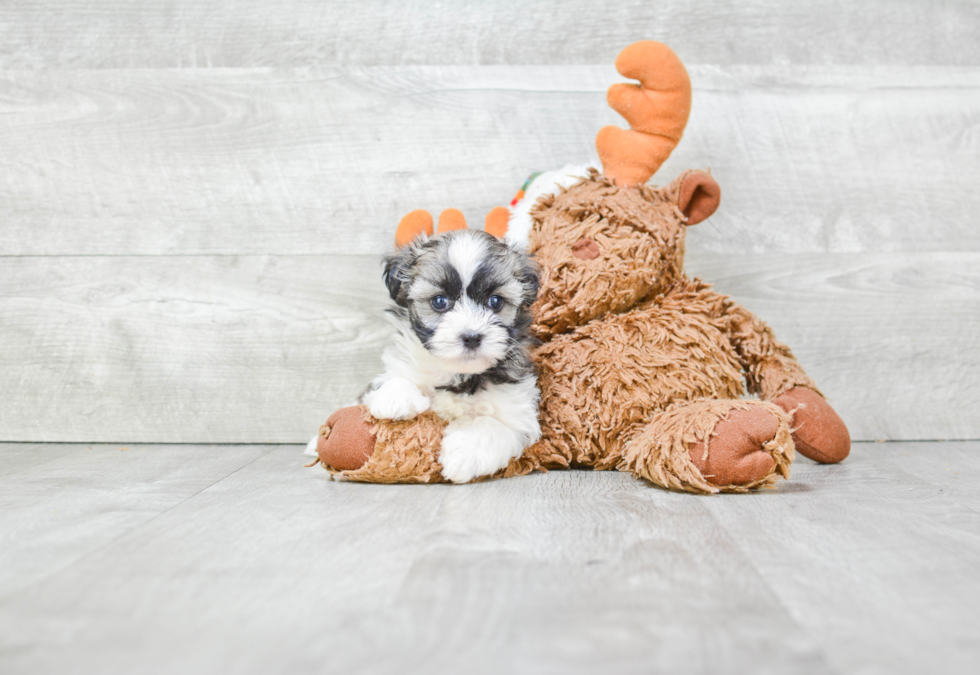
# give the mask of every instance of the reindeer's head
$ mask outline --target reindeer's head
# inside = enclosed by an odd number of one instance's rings
[[[564,192],[542,198],[531,214],[535,224],[531,228],[528,249],[540,267],[540,291],[532,312],[535,318],[534,331],[543,339],[565,332],[598,316],[626,311],[638,303],[665,290],[681,275],[683,266],[685,227],[709,216],[718,203],[718,185],[705,172],[689,171],[663,188],[647,186],[624,187],[615,184],[609,177],[595,174]]]
[[[608,102],[630,122],[630,131],[607,126],[598,133],[596,144],[603,166],[603,175],[594,170],[583,180],[567,189],[559,187],[539,199],[529,211],[528,251],[534,255],[541,269],[539,297],[533,308],[536,334],[546,339],[609,312],[622,312],[666,289],[682,273],[685,228],[709,217],[720,203],[720,188],[708,173],[690,170],[662,188],[644,185],[679,142],[690,111],[691,91],[690,80],[678,57],[666,46],[656,42],[636,42],[618,56],[616,66],[622,75],[640,80],[640,84],[615,84],[608,90]]]

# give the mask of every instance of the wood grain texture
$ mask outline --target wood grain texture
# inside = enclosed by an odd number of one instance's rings
[[[0,492],[0,606],[25,588],[35,587],[146,524],[270,451],[268,446],[232,446],[210,453],[197,446],[174,446],[156,454],[138,446],[21,445],[1,445]]]
[[[595,133],[606,123],[622,123],[605,102],[605,88],[619,78],[610,66],[557,66],[409,67],[162,71],[150,70],[0,72],[0,253],[7,255],[312,254],[376,254],[389,247],[398,218],[412,209],[458,207],[477,225],[491,207],[508,202],[530,172],[591,158]],[[980,72],[979,68],[761,67],[692,67],[696,98],[686,137],[653,182],[666,183],[687,168],[711,167],[723,190],[722,208],[702,229],[702,250],[724,252],[980,251],[980,230],[973,225],[980,171]]]
[[[779,340],[785,341],[847,423],[855,440],[976,439],[980,434],[979,419],[971,412],[980,405],[980,397],[972,383],[980,376],[980,278],[976,254],[863,254],[722,256],[690,253],[687,270],[716,284],[717,290],[731,295],[772,326]],[[696,231],[691,233],[689,247],[696,250]]]
[[[164,438],[177,442],[244,442],[249,439],[298,441],[311,436],[333,408],[356,397],[381,368],[380,354],[390,332],[383,318],[384,294],[377,257],[294,257],[6,258],[0,264],[0,291],[4,330],[0,334],[0,379],[6,392],[0,438],[146,442]]]
[[[299,447],[258,445],[128,445],[134,441],[275,443],[305,441],[333,408],[350,400],[380,368],[380,351],[388,338],[378,263],[403,212],[460,207],[473,222],[511,197],[529,172],[590,158],[597,129],[620,121],[604,102],[616,53],[634,39],[662,39],[674,47],[691,69],[696,101],[686,137],[655,181],[664,183],[686,168],[711,166],[724,191],[722,209],[690,233],[688,266],[767,320],[830,397],[857,439],[980,438],[980,230],[975,226],[980,178],[980,3],[954,0],[936,2],[744,0],[422,2],[418,1],[8,0],[0,15],[0,440],[121,441],[121,445],[0,444],[0,674],[24,673],[643,673],[968,673],[979,659],[980,442],[856,444],[848,461],[829,468],[798,459],[791,481],[761,495],[698,497],[665,492],[618,473],[560,472],[469,486],[385,486],[332,483],[320,468],[305,469]]]
[[[834,645],[829,661],[840,672],[920,672],[972,670],[980,645],[975,628],[980,622],[980,582],[973,573],[980,556],[980,512],[976,498],[964,496],[967,481],[976,478],[979,444],[905,443],[861,446],[845,464],[807,472],[808,481],[797,485],[797,492],[775,495],[765,508],[743,502],[709,502],[705,504],[761,577],[768,580],[781,605],[824,644]],[[944,649],[937,655],[936,645],[962,644],[966,649]],[[847,499],[828,499],[828,492],[847,495]],[[887,627],[878,623],[883,615],[892,617]],[[962,619],[948,623],[943,619],[958,613]],[[939,608],[948,600],[957,606]]]
[[[507,0],[436,3],[413,0],[285,0],[272,4],[261,0],[144,2],[131,0],[49,0],[43,3],[9,0],[0,9],[0,68],[236,67],[251,66],[453,64],[611,63],[620,48],[638,39],[658,39],[675,45],[687,63],[980,65],[976,36],[980,20],[980,9],[970,1],[900,2],[873,0],[855,4],[824,0],[801,3],[790,0],[721,0],[600,3],[581,0]]]
[[[303,469],[298,447],[169,446],[32,446],[27,453],[3,446],[16,470],[1,478],[0,671],[7,673],[266,673],[270,672],[461,673],[712,673],[967,672],[980,654],[975,630],[980,604],[980,514],[974,488],[980,477],[980,445],[976,443],[859,444],[845,464],[830,467],[799,460],[790,481],[762,494],[701,497],[667,492],[621,474],[566,471],[466,486],[387,486],[332,483],[321,469]],[[17,465],[39,455],[50,461]]]
[[[299,442],[308,439],[331,411],[353,399],[380,370],[380,353],[391,333],[382,313],[388,299],[380,279],[378,258],[373,256],[158,256],[150,257],[29,257],[0,259],[0,386],[5,393],[0,440],[136,442]],[[980,376],[980,258],[977,253],[728,255],[698,253],[697,229],[691,231],[688,271],[711,281],[770,323],[841,413],[855,439],[964,439],[980,437],[980,395],[973,384]]]
[[[409,209],[458,207],[476,224],[492,206],[506,203],[530,172],[590,158],[597,129],[620,120],[604,103],[615,54],[635,38],[660,38],[672,44],[691,68],[695,99],[688,132],[655,181],[665,183],[687,168],[710,166],[724,189],[721,211],[690,233],[690,267],[759,313],[794,350],[849,423],[856,439],[980,438],[976,409],[979,229],[974,226],[980,170],[980,49],[975,39],[980,7],[975,3],[797,3],[775,0],[639,3],[420,3],[287,0],[283,3],[152,2],[51,0],[47,3],[9,2],[0,7],[0,344],[0,440],[295,443],[306,438],[332,409],[349,401],[376,372],[389,329],[380,317],[385,297],[377,277],[377,256],[389,248],[396,222]]]

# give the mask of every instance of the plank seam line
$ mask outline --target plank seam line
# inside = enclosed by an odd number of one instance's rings
[[[231,447],[303,447],[307,444],[303,442],[198,442],[194,441],[182,442],[169,442],[165,441],[147,442],[118,441],[114,442],[96,441],[48,441],[26,440],[0,440],[0,448],[4,445],[76,445],[109,446],[125,445],[130,446],[208,446]],[[875,440],[855,440],[852,444],[870,445],[876,444],[921,443],[971,443],[980,442],[980,438],[969,438],[967,439],[897,439]]]
[[[0,259],[45,258],[183,258],[206,257],[212,258],[231,257],[249,258],[276,257],[368,257],[381,257],[384,253],[271,253],[266,252],[262,253],[173,253],[151,254],[144,253],[74,254],[63,254],[59,253],[45,254],[8,254],[0,255]]]

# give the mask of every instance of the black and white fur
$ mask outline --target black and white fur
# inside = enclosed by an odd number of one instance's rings
[[[384,260],[384,281],[395,305],[387,311],[397,327],[394,343],[382,353],[386,371],[375,379],[361,401],[376,419],[409,419],[430,409],[447,422],[439,458],[446,479],[459,483],[497,472],[522,453],[523,449],[540,438],[538,419],[539,392],[528,349],[534,342],[528,331],[531,321],[530,307],[538,291],[537,272],[527,255],[480,230],[455,230],[429,238],[422,235]]]

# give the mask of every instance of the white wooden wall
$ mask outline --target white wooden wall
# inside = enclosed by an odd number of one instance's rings
[[[603,100],[618,50],[638,38],[668,42],[690,67],[695,105],[684,141],[653,181],[667,182],[687,167],[710,167],[724,189],[721,210],[689,233],[689,267],[760,314],[790,346],[845,418],[856,440],[980,438],[980,102],[980,2],[860,2],[771,0],[495,2],[265,1],[9,0],[0,14],[0,441],[284,443],[305,441],[330,411],[355,395],[379,368],[379,353],[388,336],[378,264],[401,214],[415,208],[458,207],[478,224],[489,207],[507,202],[529,172],[592,157],[595,131],[619,120]]]

